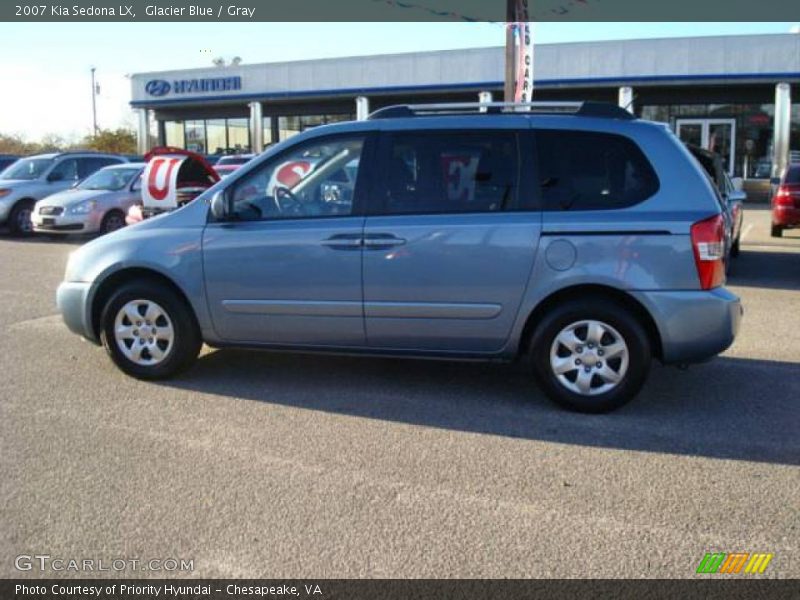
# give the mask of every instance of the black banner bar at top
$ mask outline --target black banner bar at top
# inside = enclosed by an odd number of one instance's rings
[[[506,22],[507,0],[175,0],[91,0],[78,2],[74,0],[11,0],[0,2],[0,21],[15,22],[170,22],[212,22],[216,21],[259,22],[309,22],[313,21],[342,22],[403,22],[426,21],[451,22]],[[671,0],[665,2],[636,0],[516,0],[527,3],[531,21],[662,22],[722,21],[735,22],[771,21],[788,22],[800,20],[800,2],[793,0]]]

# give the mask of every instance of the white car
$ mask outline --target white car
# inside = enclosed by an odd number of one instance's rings
[[[31,218],[33,229],[36,233],[61,234],[108,233],[125,226],[125,216],[130,207],[141,200],[141,177],[145,163],[124,163],[103,168],[70,189],[51,195],[36,203]]]

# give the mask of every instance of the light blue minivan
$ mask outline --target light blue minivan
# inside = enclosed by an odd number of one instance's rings
[[[588,412],[612,411],[634,397],[644,382],[653,356],[668,365],[703,361],[726,349],[735,339],[742,313],[739,299],[724,288],[726,233],[719,198],[705,174],[678,139],[661,125],[642,121],[615,106],[589,102],[540,105],[468,104],[397,106],[376,111],[368,120],[314,128],[273,147],[181,209],[97,239],[72,253],[57,301],[69,329],[106,348],[115,364],[132,376],[149,379],[169,377],[194,362],[202,345],[430,357],[528,361],[543,391],[565,407]]]

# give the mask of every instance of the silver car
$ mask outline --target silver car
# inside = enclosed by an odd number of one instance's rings
[[[19,160],[0,173],[0,225],[7,224],[12,234],[23,235],[32,233],[31,214],[37,201],[54,193],[67,189],[101,168],[112,164],[127,163],[127,159],[118,155],[89,152],[63,152],[31,156]]]
[[[609,104],[536,105],[524,113],[517,106],[487,105],[404,106],[381,109],[368,120],[317,127],[275,145],[184,207],[90,242],[72,253],[56,299],[69,329],[103,346],[125,373],[144,379],[168,378],[196,360],[202,344],[383,355],[526,361],[544,393],[574,411],[599,412],[615,409],[635,396],[646,379],[652,360],[681,365],[706,360],[728,348],[737,334],[742,313],[739,299],[725,288],[725,220],[711,182],[674,133]],[[329,193],[341,181],[353,182],[352,194]]]
[[[125,216],[129,208],[141,199],[141,177],[145,163],[124,163],[103,168],[69,189],[49,196],[37,202],[31,217],[34,231],[40,233],[58,234],[95,233],[105,234],[125,226]]]

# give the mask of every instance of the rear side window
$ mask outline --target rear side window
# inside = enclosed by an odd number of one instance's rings
[[[633,206],[656,194],[659,187],[658,179],[650,163],[636,144],[626,137],[613,134],[586,131],[538,130],[536,134],[536,152],[538,160],[538,176],[544,210],[565,211],[617,209]]]
[[[81,158],[79,161],[79,174],[82,179],[102,168],[109,165],[121,163],[123,161],[110,157],[91,157],[89,158]]]
[[[787,171],[785,179],[785,184],[800,184],[800,165],[796,166],[791,166]]]
[[[516,200],[518,181],[518,154],[516,134],[507,132],[471,132],[463,133],[449,131],[441,133],[414,132],[391,135],[383,146],[383,214],[413,214],[474,213],[501,211],[512,206]]]

